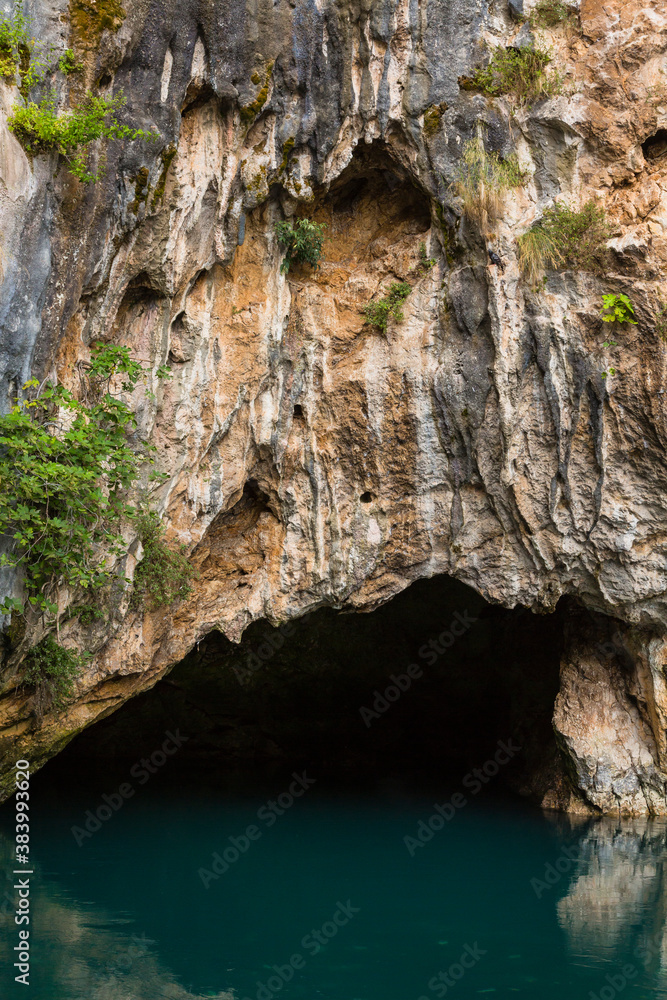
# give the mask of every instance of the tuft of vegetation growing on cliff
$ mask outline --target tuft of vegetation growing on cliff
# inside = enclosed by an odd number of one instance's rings
[[[637,321],[634,317],[635,313],[634,307],[628,295],[624,293],[615,294],[611,293],[603,295],[603,308],[600,313],[601,318],[603,322],[624,324],[626,323],[637,325]]]
[[[83,63],[76,59],[74,51],[68,48],[59,59],[58,64],[59,68],[63,74],[68,75],[82,72],[84,68]]]
[[[410,284],[403,282],[392,282],[387,295],[374,302],[367,303],[363,308],[363,312],[366,318],[366,322],[376,327],[386,333],[389,316],[393,317],[397,322],[401,322],[404,318],[402,306],[412,290]]]
[[[113,389],[129,392],[149,375],[144,365],[130,357],[128,348],[108,345],[96,348],[89,366],[83,401],[62,386],[29,381],[23,389],[29,394],[18,400],[10,412],[0,418],[0,534],[11,539],[11,550],[0,555],[0,565],[21,568],[27,603],[5,598],[0,613],[24,612],[29,608],[38,613],[57,614],[56,594],[60,586],[89,593],[100,589],[116,577],[108,567],[109,558],[125,554],[126,546],[121,531],[123,523],[139,513],[128,502],[129,492],[147,455],[134,451],[127,437],[136,427],[136,417]],[[170,377],[166,369],[158,367],[156,378]]]
[[[527,20],[533,28],[552,28],[561,26],[570,27],[577,26],[578,16],[576,8],[559,0],[539,0]]]
[[[8,119],[8,126],[27,152],[34,155],[56,151],[67,160],[70,172],[85,184],[96,181],[101,174],[101,170],[91,170],[87,148],[98,139],[126,139],[131,141],[140,138],[150,140],[158,138],[157,132],[131,128],[118,122],[117,114],[127,101],[122,94],[110,99],[88,93],[82,102],[65,112],[56,112],[54,95],[47,96],[38,103],[27,101],[25,105],[15,105]]]
[[[483,232],[488,228],[488,224],[500,214],[505,193],[511,189],[521,186],[526,181],[526,173],[521,170],[516,155],[512,155],[503,160],[497,152],[487,152],[480,135],[464,144],[463,152],[457,168],[457,174],[453,186],[455,193],[461,198],[465,215],[477,224]]]
[[[22,3],[18,3],[9,17],[0,20],[0,77],[8,81],[14,82],[17,70],[22,63],[29,62],[34,41],[29,37],[27,21],[23,11]]]
[[[582,271],[599,271],[603,269],[607,253],[605,245],[611,234],[609,225],[606,221],[604,209],[593,201],[589,201],[581,211],[577,212],[558,202],[544,212],[542,219],[518,239],[519,264],[530,280],[537,280],[542,271],[549,267]]]
[[[307,219],[298,219],[294,224],[286,221],[276,223],[275,228],[279,244],[284,252],[281,268],[281,273],[288,273],[291,265],[297,263],[306,263],[315,269],[319,268],[320,261],[324,258],[323,243],[326,224],[319,224]]]
[[[20,686],[34,689],[33,708],[39,723],[51,708],[62,709],[73,694],[74,686],[83,666],[88,658],[87,654],[77,654],[74,650],[61,646],[53,637],[47,636],[29,651],[24,662]]]
[[[461,78],[459,82],[464,89],[479,90],[490,96],[511,95],[520,105],[531,104],[540,99],[552,96],[562,91],[562,80],[560,74],[556,71],[547,72],[547,68],[552,61],[552,54],[545,49],[534,46],[527,46],[520,49],[499,47],[493,53],[488,66],[476,69],[471,77]]]
[[[11,14],[0,21],[0,78],[11,84],[16,83],[18,74],[18,87],[25,100],[30,88],[42,80],[46,66],[44,49],[31,34],[31,24],[24,12],[22,0],[18,0]]]
[[[144,551],[142,559],[135,572],[131,607],[152,610],[186,598],[192,592],[192,582],[195,572],[186,555],[186,548],[172,549],[166,543],[164,537],[164,527],[154,512],[143,510],[139,516],[137,523]]]

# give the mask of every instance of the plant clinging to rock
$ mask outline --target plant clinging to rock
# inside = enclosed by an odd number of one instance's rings
[[[45,713],[52,708],[62,709],[72,695],[75,682],[87,657],[61,645],[53,637],[47,636],[31,649],[25,658],[20,686],[34,689],[33,704],[35,714],[40,724]]]
[[[58,63],[59,69],[66,75],[68,75],[81,72],[84,68],[83,63],[76,59],[75,53],[72,49],[68,49],[60,56]]]
[[[32,40],[29,36],[27,24],[22,5],[18,3],[10,17],[3,18],[0,22],[0,78],[13,82],[18,68],[30,61]]]
[[[523,271],[534,282],[546,267],[584,271],[599,271],[603,267],[607,253],[605,245],[611,234],[603,208],[590,200],[581,211],[577,212],[558,202],[544,212],[542,219],[518,239],[519,261]]]
[[[540,47],[528,46],[519,49],[499,47],[494,51],[488,66],[475,70],[471,77],[461,78],[460,83],[465,89],[477,89],[491,96],[507,95],[514,97],[519,104],[530,104],[542,98],[549,97],[561,92],[562,80],[557,72],[547,72],[547,67],[553,60],[550,52]]]
[[[92,592],[105,586],[114,576],[108,565],[109,557],[123,555],[126,547],[120,530],[125,519],[138,513],[128,502],[129,492],[143,462],[151,460],[146,453],[140,455],[130,445],[127,434],[136,428],[136,419],[128,405],[113,394],[112,383],[119,380],[123,391],[131,391],[140,379],[148,377],[144,366],[130,358],[128,348],[106,346],[96,350],[88,369],[88,388],[83,402],[62,386],[47,384],[41,389],[36,379],[26,384],[23,391],[38,390],[31,397],[18,400],[10,412],[0,418],[0,534],[9,538],[11,547],[0,556],[0,565],[21,567],[27,606],[37,613],[57,613],[56,591],[61,584],[73,590]],[[24,612],[23,603],[8,597],[0,607],[0,613]],[[155,372],[158,378],[169,377],[164,368]]]
[[[577,12],[576,8],[559,0],[539,0],[528,19],[531,26],[535,28],[552,28],[562,26],[572,26],[577,24]]]
[[[54,96],[49,96],[37,103],[29,101],[24,105],[15,105],[8,119],[8,126],[27,152],[33,155],[57,151],[67,160],[70,172],[82,182],[89,183],[99,178],[100,171],[91,170],[88,162],[87,147],[98,139],[157,139],[157,132],[131,128],[118,122],[117,114],[127,101],[122,94],[110,99],[88,93],[81,103],[62,114],[56,110]]]
[[[487,230],[489,222],[496,218],[500,212],[506,192],[523,184],[526,178],[525,172],[521,170],[516,155],[511,155],[503,161],[497,153],[486,151],[482,137],[478,136],[465,143],[453,187],[456,194],[461,198],[465,215],[477,224],[483,233]]]
[[[603,301],[604,304],[600,314],[603,322],[620,324],[627,323],[637,325],[637,320],[634,319],[635,311],[629,296],[623,293],[618,294],[603,294]]]
[[[287,273],[293,263],[307,263],[316,270],[323,257],[323,241],[326,224],[319,224],[305,218],[296,220],[294,224],[288,221],[278,222],[275,227],[279,244],[285,253],[281,265],[281,273]]]
[[[196,573],[185,554],[186,550],[184,546],[177,549],[169,548],[164,539],[164,528],[155,513],[143,510],[140,515],[137,522],[144,551],[142,559],[135,572],[131,607],[152,610],[185,598],[192,592],[192,580]]]
[[[402,304],[411,292],[411,286],[405,282],[392,282],[388,294],[375,302],[369,302],[362,308],[366,318],[366,322],[376,327],[386,333],[389,315],[399,322],[404,319]]]

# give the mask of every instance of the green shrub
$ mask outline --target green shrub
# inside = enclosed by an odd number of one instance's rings
[[[29,52],[29,41],[25,17],[21,5],[17,5],[11,16],[0,20],[0,77],[13,82],[22,58],[25,58],[25,52]]]
[[[128,348],[108,346],[96,349],[88,373],[88,389],[83,403],[62,386],[45,385],[40,391],[37,379],[27,383],[23,390],[38,389],[34,399],[21,399],[0,421],[0,533],[12,539],[11,552],[0,555],[0,565],[21,566],[28,605],[37,611],[55,613],[58,607],[52,600],[59,584],[86,591],[98,590],[114,577],[106,566],[107,556],[124,554],[125,546],[120,530],[123,520],[138,513],[127,501],[128,492],[147,457],[132,450],[127,436],[136,426],[136,419],[127,405],[112,394],[112,380],[120,375],[123,391],[130,391],[146,373],[144,366],[130,358]],[[6,599],[0,613],[23,612],[25,607],[16,599]],[[162,367],[156,372],[158,378],[170,377]]]
[[[634,319],[635,312],[630,298],[624,293],[618,294],[607,294],[603,295],[603,308],[599,314],[604,322],[621,324],[626,323],[637,325],[637,320]]]
[[[561,26],[574,26],[577,22],[577,12],[575,8],[559,0],[540,0],[527,19],[533,28],[551,28]]]
[[[83,63],[77,60],[74,51],[71,49],[67,49],[60,58],[58,62],[59,69],[66,75],[68,75],[81,72],[84,68]]]
[[[125,103],[124,95],[109,99],[88,93],[81,103],[68,111],[60,113],[55,110],[54,96],[46,97],[37,104],[29,101],[24,106],[15,104],[8,119],[8,127],[15,135],[26,151],[33,155],[57,151],[68,161],[70,172],[85,184],[99,179],[100,171],[92,172],[88,165],[86,147],[99,139],[156,139],[158,132],[132,128],[118,123],[116,116]]]
[[[20,686],[34,689],[33,706],[39,722],[50,708],[62,709],[71,697],[74,689],[74,685],[88,656],[77,653],[59,644],[49,635],[30,650],[24,661]]]
[[[411,292],[411,286],[405,282],[392,282],[388,294],[376,302],[369,302],[362,308],[367,322],[386,333],[388,319],[390,315],[399,322],[404,319],[402,304]]]
[[[288,273],[291,263],[307,263],[316,270],[323,257],[323,234],[327,224],[318,224],[307,219],[298,219],[294,225],[290,222],[278,222],[275,227],[279,244],[285,253],[281,266],[281,273]]]
[[[135,572],[131,607],[152,610],[186,598],[193,591],[191,582],[196,573],[185,554],[186,550],[183,545],[178,549],[170,549],[164,541],[164,528],[155,513],[143,511],[138,520],[139,532],[144,551],[142,559]]]
[[[486,230],[489,222],[498,216],[502,206],[504,194],[510,189],[518,187],[525,182],[526,175],[519,166],[516,156],[512,155],[503,161],[496,152],[487,152],[480,135],[464,144],[463,152],[457,168],[457,174],[453,186],[454,191],[462,200],[464,212],[468,218],[477,223],[482,231]]]
[[[472,76],[461,81],[463,86],[468,89],[478,89],[491,96],[511,95],[521,104],[528,104],[540,99],[559,93],[562,89],[562,79],[557,72],[547,73],[547,67],[552,61],[552,53],[538,47],[529,46],[520,49],[508,48],[496,48],[487,67],[477,69]]]
[[[419,248],[419,261],[416,267],[416,270],[425,273],[436,265],[437,262],[435,258],[429,258],[425,242],[421,242]]]
[[[41,60],[36,60],[37,65],[31,69],[31,61],[36,54],[37,42],[30,35],[30,24],[24,12],[22,0],[19,0],[11,14],[0,21],[0,77],[14,84],[17,70],[21,73],[21,87],[30,86],[39,79],[39,72],[43,67]]]
[[[606,242],[610,237],[610,229],[605,219],[604,209],[590,200],[580,212],[576,212],[557,202],[545,211],[541,220],[518,239],[519,262],[524,272],[534,281],[546,267],[586,271],[598,271],[603,267],[607,257]]]

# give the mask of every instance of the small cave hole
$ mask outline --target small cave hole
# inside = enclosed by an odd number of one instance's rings
[[[295,404],[293,410],[293,415],[295,418],[299,418],[303,417],[303,409],[301,404]]]
[[[106,89],[111,85],[112,81],[112,77],[110,73],[104,72],[100,78],[97,85],[99,89]]]
[[[646,139],[642,144],[642,150],[646,159],[654,161],[662,158],[667,155],[667,129],[659,129],[656,133]]]
[[[374,498],[374,494],[368,491],[366,491],[361,494],[360,499],[361,503],[371,503]]]

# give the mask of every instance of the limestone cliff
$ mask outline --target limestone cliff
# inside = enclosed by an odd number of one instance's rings
[[[5,767],[25,755],[38,767],[83,728],[152,685],[214,628],[236,641],[254,619],[282,622],[320,606],[369,611],[420,578],[447,573],[494,602],[548,612],[567,594],[594,614],[571,617],[554,722],[566,769],[543,801],[550,806],[634,813],[667,812],[667,695],[664,670],[667,615],[666,349],[659,332],[667,231],[667,18],[662,0],[583,0],[576,26],[539,30],[563,78],[561,93],[525,106],[460,86],[496,45],[523,44],[529,28],[503,0],[178,0],[139,0],[110,16],[102,0],[40,3],[32,10],[39,30],[53,45],[71,45],[86,67],[78,80],[60,85],[64,103],[88,86],[128,96],[124,114],[133,127],[157,128],[159,141],[109,144],[103,180],[82,186],[55,155],[28,158],[4,123],[18,90],[0,81],[0,305],[3,406],[31,373],[58,379],[76,392],[92,341],[125,344],[154,367],[168,363],[173,378],[133,393],[139,439],[152,441],[167,482],[154,494],[172,539],[186,545],[200,576],[188,601],[144,615],[122,603],[85,630],[75,618],[60,626],[60,640],[93,652],[71,707],[36,724],[27,694],[18,687],[21,657],[40,634],[39,622],[6,653],[0,688],[0,736]],[[548,270],[545,283],[528,282],[518,267],[516,241],[556,198],[578,207],[595,198],[614,226],[605,273]],[[463,149],[480,131],[499,154],[517,153],[526,182],[507,193],[497,222],[483,234],[464,216],[452,186]],[[317,272],[301,266],[283,276],[274,223],[298,214],[326,223],[325,260]],[[365,323],[361,308],[393,279],[411,282],[402,322],[390,321],[386,334]],[[599,314],[603,293],[629,293],[638,318],[610,355]],[[121,570],[130,577],[142,550],[130,536]],[[435,267],[420,266],[422,243]]]

